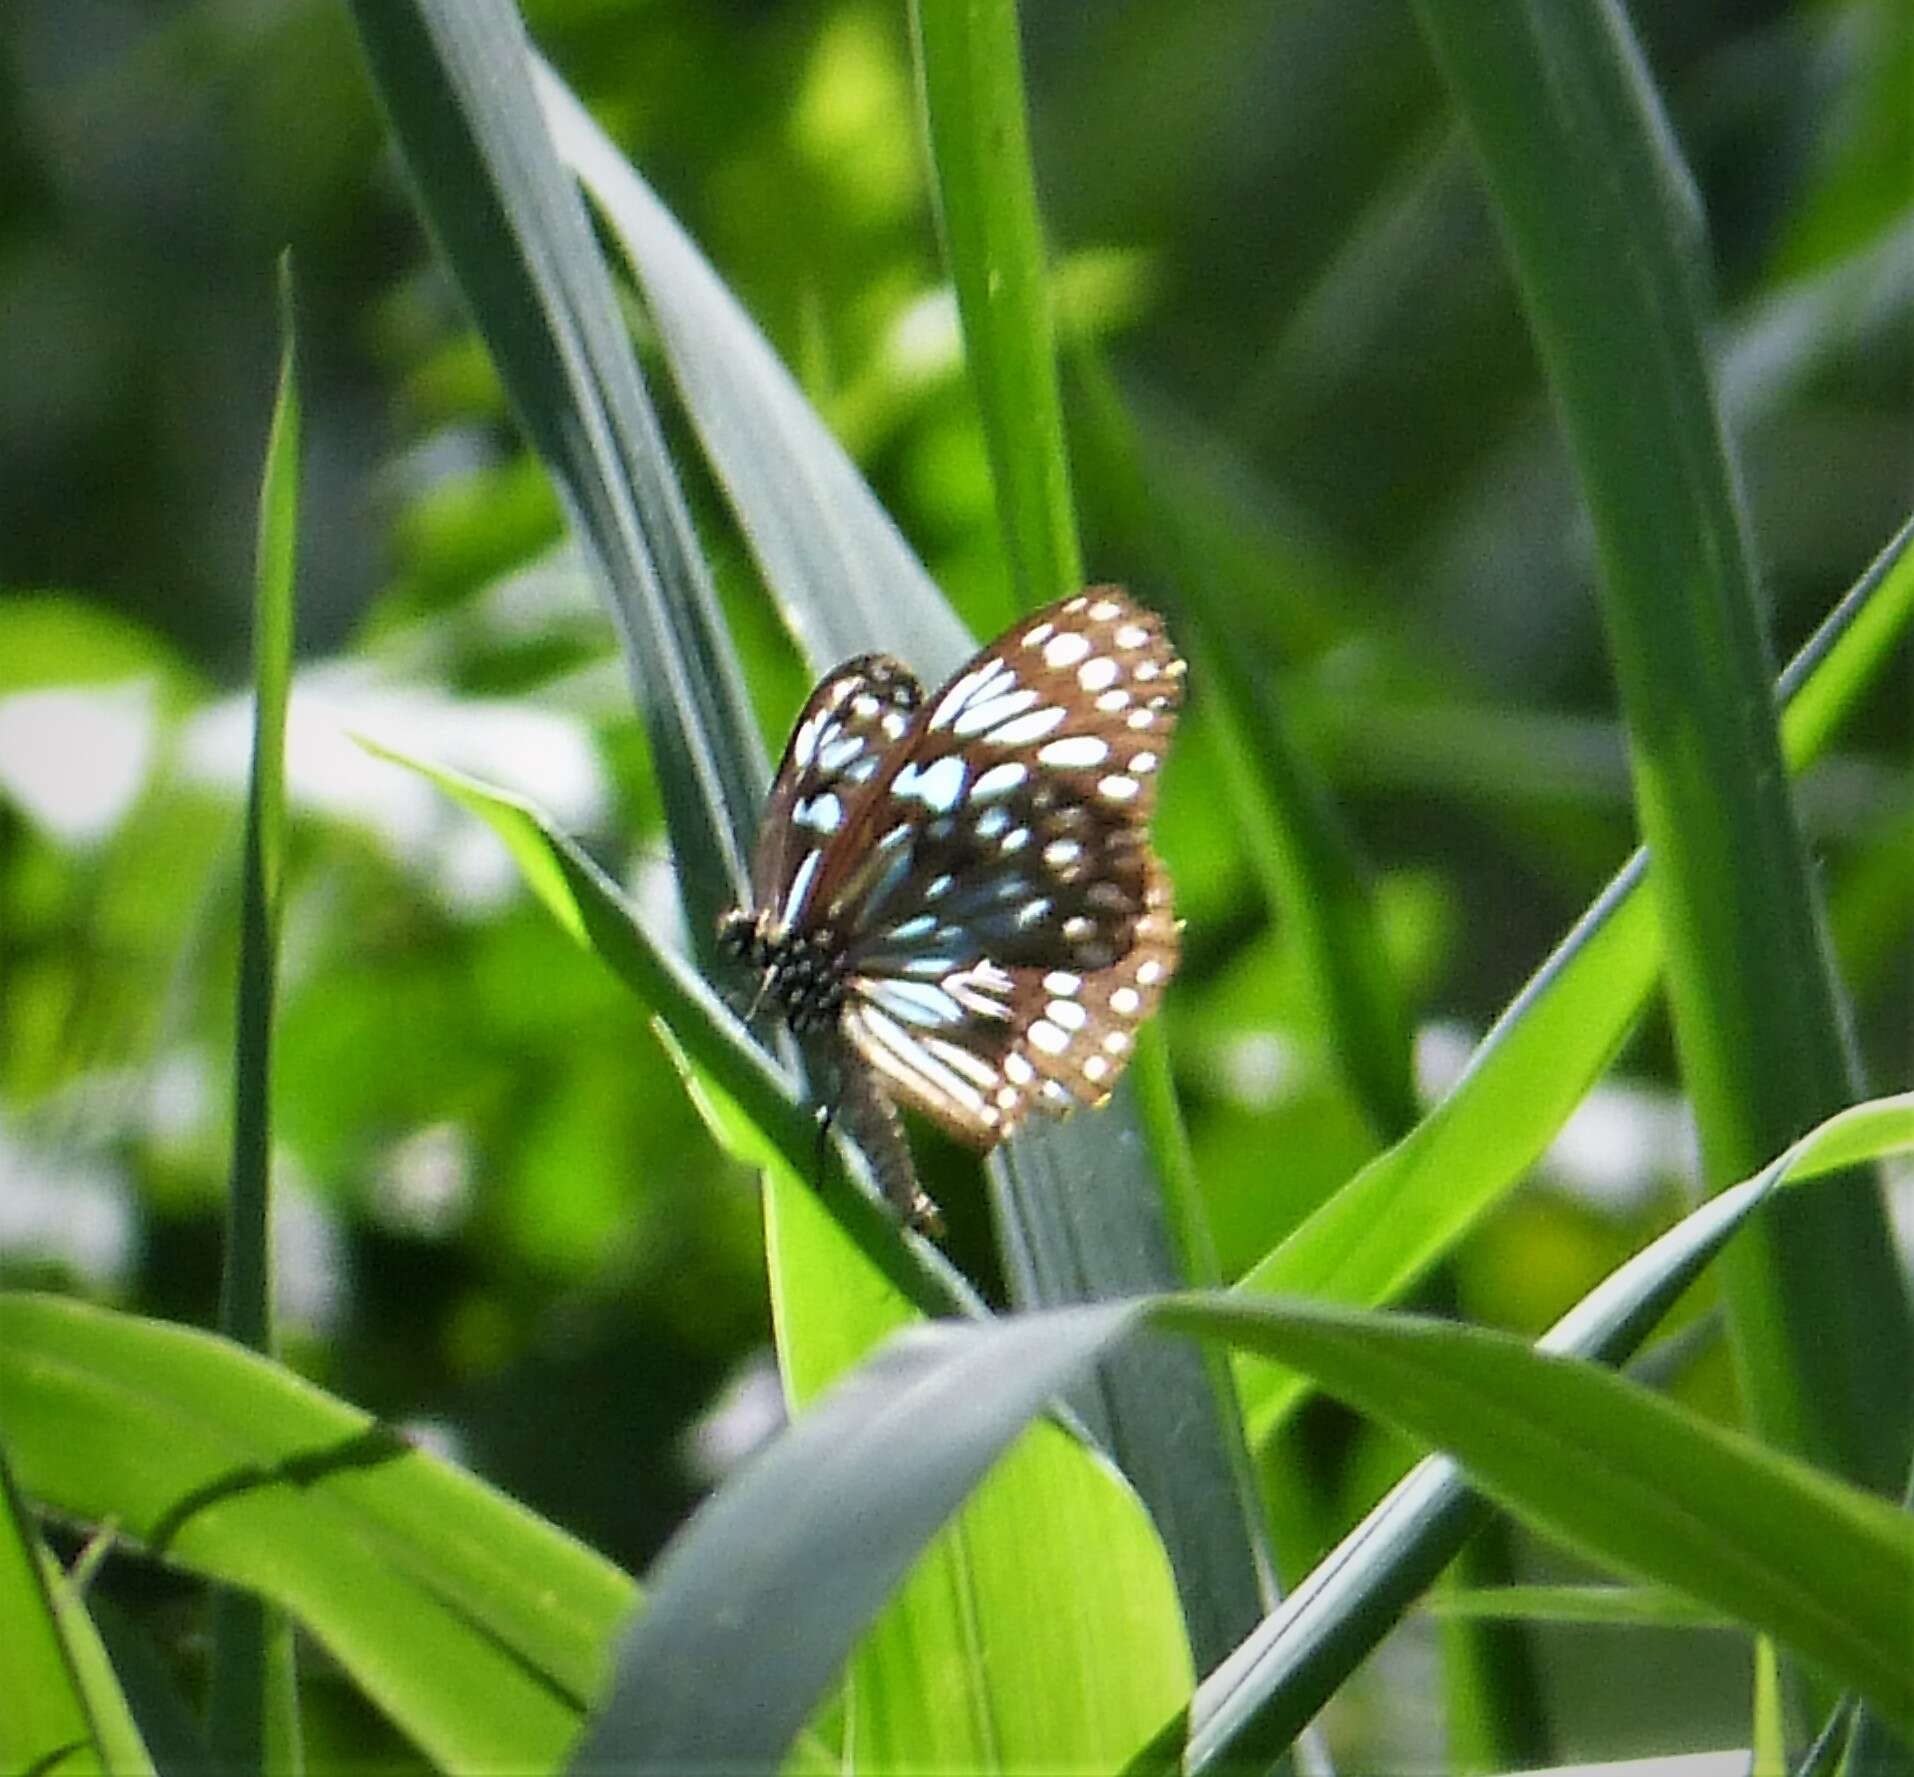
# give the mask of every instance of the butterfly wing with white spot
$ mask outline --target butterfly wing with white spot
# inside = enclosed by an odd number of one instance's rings
[[[898,747],[924,697],[920,683],[901,663],[884,655],[864,655],[842,664],[821,682],[800,712],[761,819],[753,867],[753,896],[758,908],[779,913],[787,926],[795,922],[830,846],[848,827],[856,804],[872,789],[889,755]]]
[[[1115,588],[1097,588],[1039,611],[982,652],[924,706],[843,837],[826,855],[806,920],[845,934],[846,1034],[895,1092],[971,1143],[986,1146],[1010,1132],[1034,1104],[1058,1111],[1104,1098],[1127,1058],[1133,1027],[1152,1010],[1177,960],[1167,876],[1147,843],[1155,780],[1180,704],[1183,668],[1156,618]]]

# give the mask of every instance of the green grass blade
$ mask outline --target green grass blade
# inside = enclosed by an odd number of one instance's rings
[[[279,274],[281,361],[260,497],[253,627],[254,737],[245,830],[235,1062],[234,1133],[220,1309],[221,1327],[228,1337],[270,1357],[274,1350],[271,1182],[272,1032],[286,852],[285,722],[294,644],[301,435],[296,333],[290,260],[281,258]],[[303,1766],[291,1625],[256,1598],[222,1593],[214,1606],[208,1712],[208,1739],[216,1760],[240,1769],[297,1774]]]
[[[1005,548],[1021,609],[1029,609],[1078,588],[1082,574],[1056,372],[1047,264],[1029,151],[1015,0],[970,0],[961,6],[913,0],[911,14],[947,264],[957,295],[968,367],[984,429]]]
[[[1371,1306],[1391,1300],[1449,1252],[1483,1212],[1514,1188],[1624,1041],[1654,986],[1660,963],[1659,929],[1646,887],[1647,853],[1636,853],[1485,1037],[1463,1078],[1404,1140],[1378,1157],[1250,1271],[1240,1287]],[[1783,733],[1791,768],[1810,763],[1864,688],[1878,675],[1914,614],[1914,528],[1913,523],[1902,531],[1816,632],[1782,677]],[[1238,1368],[1253,1444],[1268,1436],[1307,1394],[1307,1383],[1252,1362]]]
[[[718,914],[745,893],[747,843],[768,769],[702,557],[581,201],[557,157],[539,108],[523,26],[506,0],[363,0],[352,9],[376,84],[403,149],[420,203],[497,365],[520,422],[554,479],[616,619],[648,734],[691,930],[708,947]]]
[[[1432,1597],[1425,1608],[1440,1619],[1640,1627],[1722,1628],[1730,1626],[1730,1618],[1696,1603],[1683,1594],[1652,1586],[1512,1585],[1457,1591]]]
[[[1914,1523],[1882,1502],[1663,1402],[1607,1372],[1560,1356],[1562,1346],[1596,1328],[1635,1327],[1670,1274],[1716,1246],[1782,1177],[1811,1177],[1863,1155],[1914,1147],[1914,1095],[1855,1108],[1805,1140],[1758,1179],[1713,1201],[1567,1319],[1540,1353],[1507,1336],[1440,1322],[1211,1294],[1130,1302],[910,1330],[828,1394],[717,1495],[659,1559],[648,1609],[625,1639],[609,1704],[585,1742],[575,1769],[679,1769],[712,1764],[757,1768],[780,1757],[864,1628],[925,1543],[1011,1440],[1079,1370],[1145,1323],[1245,1345],[1306,1368],[1335,1393],[1423,1440],[1450,1448],[1495,1497],[1600,1559],[1783,1636],[1832,1674],[1865,1689],[1896,1719],[1914,1718],[1914,1676],[1904,1662],[1905,1599],[1914,1579]],[[713,1707],[713,1675],[724,1677],[723,1707]]]
[[[1024,609],[1078,589],[1082,566],[1063,429],[1048,271],[1029,152],[1016,0],[946,5],[912,5],[920,84],[948,269],[958,298],[969,378],[980,412],[1004,546],[1018,600]],[[1194,1352],[1140,1350],[1105,1363],[1072,1403],[1143,1494],[1167,1540],[1199,1666],[1207,1670],[1259,1619],[1270,1566],[1262,1547],[1263,1515],[1240,1444],[1240,1417],[1227,1374]],[[991,1171],[1014,1300],[1022,1304],[1099,1300],[1187,1283],[1191,1224],[1197,1217],[1172,1169],[1168,1189],[1149,1163],[1152,1149],[1174,1153],[1183,1145],[1172,1091],[1153,1091],[1151,1124],[1141,1123],[1134,1087],[1125,1082],[1100,1116],[1062,1128],[1032,1130],[992,1156]]]
[[[1171,1569],[1148,1513],[1114,1469],[1059,1425],[1041,1421],[1029,1429],[931,1546],[858,1644],[846,1676],[846,1734],[862,1769],[1020,1772],[1071,1767],[1110,1769],[1187,1696],[1194,1679]],[[830,1384],[919,1317],[880,1279],[788,1167],[774,1166],[767,1177],[767,1230],[778,1353],[789,1396],[799,1414]]]
[[[723,1095],[770,1149],[807,1180],[815,1174],[816,1117],[688,962],[651,937],[605,874],[529,802],[367,740],[367,750],[422,774],[492,827],[505,842],[533,892],[571,938],[591,949],[667,1026],[689,1063]],[[978,1313],[975,1296],[929,1243],[905,1231],[832,1157],[816,1185],[825,1204],[880,1273],[926,1315]]]
[[[78,1667],[57,1613],[37,1534],[4,1464],[0,1462],[0,1626],[0,1697],[9,1701],[0,1712],[0,1768],[10,1772],[51,1771],[98,1773],[105,1769],[102,1741]]]
[[[302,1623],[405,1734],[446,1770],[553,1769],[601,1684],[614,1631],[636,1601],[631,1582],[607,1562],[477,1479],[409,1444],[362,1413],[223,1338],[50,1297],[16,1293],[0,1298],[0,1416],[22,1489],[51,1508],[88,1522],[114,1522],[119,1535],[195,1573],[255,1592]]]
[[[114,1777],[154,1777],[156,1763],[135,1717],[133,1688],[116,1671],[81,1593],[49,1551],[41,1550],[42,1570],[62,1637],[68,1649],[95,1729],[104,1769]],[[10,1689],[1,1694],[18,1695]]]
[[[598,207],[639,283],[662,338],[666,361],[692,423],[785,619],[813,669],[820,672],[860,652],[879,649],[905,660],[929,679],[949,676],[976,646],[837,440],[809,404],[756,325],[664,205],[556,75],[541,64],[537,89],[557,147]]]
[[[1854,1095],[1856,1075],[1802,840],[1792,812],[1767,685],[1766,651],[1749,537],[1704,355],[1703,253],[1691,189],[1621,9],[1592,0],[1541,7],[1519,0],[1419,0],[1419,13],[1482,166],[1550,379],[1595,533],[1603,607],[1630,743],[1640,827],[1653,856],[1676,1038],[1710,1183],[1723,1184]],[[1855,1191],[1789,1204],[1744,1242],[1724,1273],[1739,1375],[1753,1424],[1776,1443],[1876,1487],[1898,1484],[1914,1442],[1914,1319],[1877,1194]]]
[[[1199,1689],[1192,1703],[1189,1766],[1192,1772],[1272,1756],[1297,1734],[1440,1574],[1489,1515],[1452,1459],[1440,1456],[1423,1461],[1372,1510]],[[1914,1097],[1855,1108],[1823,1126],[1755,1178],[1715,1197],[1631,1259],[1551,1328],[1540,1344],[1550,1351],[1612,1364],[1629,1355],[1771,1192],[1792,1183],[1825,1176],[1857,1158],[1888,1150],[1914,1131]]]

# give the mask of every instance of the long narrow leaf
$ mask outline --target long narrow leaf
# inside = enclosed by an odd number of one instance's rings
[[[818,1146],[814,1116],[710,988],[682,958],[652,937],[603,872],[528,801],[365,739],[368,750],[425,776],[491,826],[503,838],[531,889],[569,935],[599,956],[667,1025],[688,1059],[734,1101],[748,1121],[801,1177],[811,1178]],[[981,1312],[973,1291],[929,1243],[902,1229],[833,1157],[816,1183],[826,1205],[882,1274],[925,1314]]]
[[[1914,1580],[1914,1524],[1887,1505],[1650,1396],[1611,1374],[1476,1328],[1309,1305],[1205,1295],[1128,1302],[908,1331],[837,1388],[708,1504],[659,1560],[649,1608],[626,1638],[611,1701],[581,1753],[578,1770],[757,1768],[779,1757],[864,1626],[919,1550],[1017,1432],[1104,1348],[1148,1323],[1247,1345],[1306,1369],[1343,1398],[1457,1454],[1481,1487],[1604,1562],[1669,1585],[1787,1639],[1826,1670],[1863,1688],[1896,1720],[1914,1719],[1914,1677],[1904,1663],[1905,1599]],[[1703,1208],[1667,1247],[1685,1263],[1739,1224],[1775,1183],[1914,1145],[1914,1096],[1855,1108],[1811,1135],[1760,1178]],[[1669,1276],[1647,1253],[1557,1329],[1552,1344],[1635,1325]],[[723,1707],[709,1688],[722,1675]]]
[[[631,1582],[607,1562],[490,1488],[276,1366],[218,1337],[50,1297],[0,1296],[0,1422],[23,1492],[81,1521],[114,1523],[120,1536],[208,1578],[254,1591],[301,1622],[406,1734],[446,1770],[553,1769],[604,1679],[606,1649],[635,1600]]]
[[[39,1540],[4,1464],[0,1464],[0,1625],[0,1696],[9,1702],[0,1712],[0,1769],[23,1772],[62,1769],[94,1774],[106,1769],[101,1740],[70,1648],[62,1632],[41,1560]]]
[[[746,842],[767,768],[693,530],[578,194],[559,162],[537,100],[523,27],[507,0],[357,0],[353,13],[383,102],[402,145],[423,208],[497,365],[520,421],[554,478],[616,618],[651,745],[692,930],[706,945],[720,911],[744,897]]]
[[[1077,589],[1083,570],[1064,437],[1046,257],[1030,158],[1016,0],[949,5],[918,3],[911,10],[947,266],[958,298],[970,379],[982,421],[1004,546],[1019,600],[1025,609]],[[1261,1506],[1240,1447],[1239,1415],[1226,1372],[1188,1349],[1144,1349],[1114,1355],[1074,1404],[1144,1495],[1166,1537],[1200,1667],[1211,1667],[1259,1617],[1269,1579]],[[1173,1094],[1153,1096],[1154,1129],[1140,1123],[1133,1086],[1123,1083],[1099,1119],[1064,1129],[1031,1131],[994,1156],[990,1167],[1014,1298],[1022,1305],[1096,1300],[1187,1284],[1185,1229],[1200,1215],[1176,1172],[1160,1179],[1150,1165],[1150,1145],[1181,1148]]]
[[[1752,548],[1705,360],[1700,225],[1692,191],[1622,10],[1610,0],[1419,0],[1420,15],[1485,175],[1560,413],[1595,534],[1603,608],[1630,744],[1641,833],[1653,854],[1674,1029],[1710,1184],[1722,1185],[1853,1095],[1857,1080],[1804,847],[1791,807],[1772,707]],[[1780,1444],[1872,1486],[1897,1485],[1914,1444],[1914,1317],[1878,1195],[1856,1190],[1786,1205],[1740,1246],[1725,1275],[1741,1385],[1755,1426]]]
[[[301,437],[301,413],[290,259],[282,258],[278,275],[282,353],[260,498],[253,632],[254,736],[245,829],[235,1066],[234,1130],[220,1312],[222,1330],[231,1338],[269,1356],[274,1352],[271,1161],[272,1040],[286,845],[285,724],[294,642]],[[303,1766],[292,1627],[255,1598],[227,1593],[215,1601],[207,1734],[216,1759],[237,1768],[296,1774]]]
[[[1489,1515],[1453,1459],[1433,1456],[1417,1466],[1337,1546],[1200,1688],[1189,1710],[1189,1769],[1232,1768],[1285,1747],[1441,1572]],[[1752,1180],[1720,1194],[1629,1261],[1558,1322],[1540,1342],[1542,1349],[1612,1363],[1628,1355],[1770,1193],[1796,1179],[1818,1177],[1843,1166],[1854,1151],[1897,1140],[1912,1101],[1903,1098],[1845,1113]]]
[[[664,205],[554,73],[540,64],[537,88],[558,149],[600,209],[644,292],[663,339],[668,366],[698,436],[759,563],[765,582],[813,669],[820,671],[872,648],[892,653],[932,678],[948,676],[969,656],[975,644],[845,453],[750,318]]]
[[[1646,888],[1647,854],[1638,851],[1621,870],[1485,1037],[1463,1077],[1404,1140],[1375,1159],[1243,1278],[1242,1289],[1370,1305],[1392,1300],[1456,1245],[1476,1219],[1517,1184],[1621,1045],[1653,989],[1661,959],[1659,931]],[[1902,530],[1789,665],[1779,684],[1789,765],[1798,771],[1824,747],[1835,726],[1879,673],[1914,614],[1914,523]],[[1307,1383],[1251,1362],[1238,1370],[1253,1443],[1268,1437],[1307,1393]]]
[[[895,652],[932,678],[959,665],[972,645],[876,501],[752,324],[660,203],[550,72],[540,72],[540,90],[556,139],[607,218],[653,307],[678,389],[788,622],[818,669],[873,646]],[[1194,1213],[1180,1201],[1171,1226],[1127,1091],[1105,1113],[1042,1138],[1020,1140],[992,1161],[1020,1300],[1064,1300],[1160,1288],[1189,1280],[1179,1255],[1201,1231],[1181,1228]],[[1169,1533],[1199,1645],[1212,1661],[1260,1614],[1256,1550],[1239,1515],[1217,1512],[1214,1501],[1245,1493],[1247,1466],[1233,1451],[1235,1412],[1211,1408],[1199,1434],[1186,1403],[1229,1386],[1183,1349],[1125,1353],[1076,1403],[1082,1416],[1138,1483]],[[1175,1116],[1166,1093],[1158,1123]]]

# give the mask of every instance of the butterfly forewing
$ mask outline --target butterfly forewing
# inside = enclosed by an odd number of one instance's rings
[[[808,832],[785,856],[822,852],[802,901],[801,924],[839,943],[847,982],[842,1031],[895,1092],[974,1145],[989,1145],[1011,1131],[1034,1105],[1059,1111],[1103,1098],[1127,1059],[1135,1026],[1151,1012],[1176,963],[1176,934],[1167,879],[1147,842],[1156,775],[1179,709],[1183,668],[1154,616],[1111,587],[1061,601],[1014,627],[922,705],[834,832]]]
[[[783,928],[801,923],[829,850],[846,834],[857,806],[872,790],[888,757],[897,749],[923,699],[922,687],[909,670],[887,655],[863,655],[843,664],[821,682],[800,712],[761,820],[753,869],[753,896],[759,910],[774,913]]]

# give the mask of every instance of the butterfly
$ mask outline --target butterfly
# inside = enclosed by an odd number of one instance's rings
[[[847,1118],[896,1208],[920,1226],[935,1226],[935,1208],[916,1186],[892,1104],[910,1105],[979,1151],[1005,1139],[1036,1109],[1058,1114],[1106,1099],[1177,964],[1178,936],[1167,873],[1148,842],[1156,779],[1180,709],[1185,669],[1157,617],[1118,588],[1103,585],[1038,610],[988,645],[930,698],[905,666],[882,654],[849,659],[820,682],[800,713],[760,820],[749,902],[720,921],[720,947],[759,973],[759,995],[831,1069],[863,1119]]]

